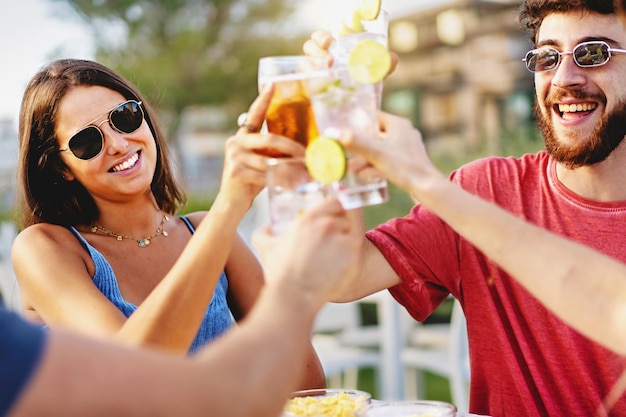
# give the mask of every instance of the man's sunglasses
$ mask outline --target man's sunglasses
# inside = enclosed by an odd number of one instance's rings
[[[104,135],[100,128],[103,123],[108,121],[111,128],[118,132],[128,134],[134,132],[142,125],[144,118],[144,114],[141,106],[142,101],[129,100],[112,109],[108,114],[108,118],[96,125],[91,125],[87,126],[72,136],[68,143],[68,147],[64,149],[60,149],[61,152],[69,150],[78,158],[84,160],[89,160],[99,155],[103,148],[104,139]]]
[[[613,53],[626,53],[626,50],[611,48],[605,41],[590,41],[581,43],[575,46],[571,52],[562,52],[550,47],[544,47],[532,50],[528,52],[523,60],[528,70],[534,73],[553,70],[557,68],[560,64],[562,55],[572,55],[575,63],[581,68],[602,66],[608,62]]]

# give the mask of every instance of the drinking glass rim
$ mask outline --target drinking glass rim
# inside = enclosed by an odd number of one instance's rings
[[[304,162],[305,158],[304,157],[294,156],[288,156],[284,157],[275,158],[277,157],[271,157],[266,160],[266,165],[271,166],[275,166],[279,164],[280,163],[295,163]]]

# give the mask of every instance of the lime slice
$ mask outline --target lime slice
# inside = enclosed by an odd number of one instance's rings
[[[362,20],[375,20],[378,16],[380,11],[381,5],[381,0],[362,0],[362,3],[358,10],[358,14],[359,14]]]
[[[349,53],[347,64],[349,74],[355,81],[365,84],[374,84],[382,81],[389,71],[391,67],[391,55],[385,46],[372,39],[367,39],[358,43]]]
[[[340,35],[345,35],[355,33],[364,32],[365,30],[362,23],[362,18],[358,9],[352,15],[352,20],[351,24],[346,22],[344,19],[342,22],[342,26],[340,31]]]
[[[326,136],[320,136],[308,145],[305,152],[305,164],[311,176],[314,180],[324,184],[329,184],[333,182],[341,180],[344,176],[347,168],[347,158],[345,150],[342,146],[336,139]]]

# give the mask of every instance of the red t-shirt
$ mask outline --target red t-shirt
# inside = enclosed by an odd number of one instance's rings
[[[367,236],[378,248],[404,282],[390,289],[391,294],[419,321],[424,320],[450,292],[461,301],[467,320],[471,367],[470,412],[495,416],[595,416],[598,409],[626,367],[626,359],[593,342],[565,324],[507,274],[427,209],[416,205],[406,217],[392,220],[369,232]],[[626,201],[603,203],[587,200],[566,189],[557,179],[555,162],[544,152],[519,158],[487,158],[468,164],[451,175],[451,179],[467,190],[499,205],[527,220],[626,262]],[[609,415],[626,415],[626,396],[622,395]]]

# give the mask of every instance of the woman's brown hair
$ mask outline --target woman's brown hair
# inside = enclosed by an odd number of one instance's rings
[[[185,196],[176,181],[170,163],[171,157],[162,131],[157,122],[153,111],[135,86],[123,77],[105,66],[91,60],[61,59],[50,63],[37,72],[26,87],[21,106],[19,122],[19,153],[17,195],[18,214],[21,229],[42,222],[67,226],[93,223],[100,215],[92,197],[78,181],[66,181],[63,176],[64,164],[60,156],[55,130],[58,108],[61,99],[75,86],[102,86],[118,92],[128,100],[141,101],[147,123],[155,139],[158,156],[154,176],[150,187],[160,210],[173,215],[185,201]]]

